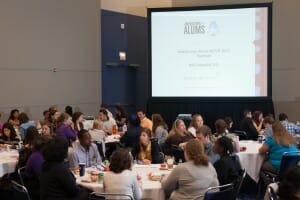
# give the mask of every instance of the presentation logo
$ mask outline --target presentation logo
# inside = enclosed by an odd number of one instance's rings
[[[205,28],[206,28],[204,24],[200,22],[186,22],[184,25],[184,34],[205,34]]]
[[[219,32],[219,27],[216,21],[212,21],[209,23],[208,30],[208,34],[212,36],[214,36],[218,35],[220,31]]]

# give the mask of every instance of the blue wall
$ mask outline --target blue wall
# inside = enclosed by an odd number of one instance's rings
[[[148,99],[147,72],[147,18],[130,15],[104,10],[101,10],[101,18],[102,70],[102,102],[111,105],[118,103],[124,104],[129,112],[134,112],[136,108],[141,108],[146,109],[147,99]],[[126,61],[119,61],[119,51],[125,51],[127,59]],[[125,24],[125,29],[120,28],[121,24]],[[138,67],[131,67],[131,64],[138,65]]]

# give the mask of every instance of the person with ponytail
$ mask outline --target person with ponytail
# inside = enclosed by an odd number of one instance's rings
[[[231,157],[230,156],[233,152],[233,147],[232,140],[226,136],[221,136],[215,143],[213,149],[214,153],[218,154],[220,157],[220,159],[214,163],[214,166],[216,170],[220,184],[221,185],[228,184],[234,182],[238,177],[238,172]]]
[[[192,199],[197,199],[202,200],[205,192],[209,187],[214,187],[219,185],[219,182],[217,178],[217,174],[214,168],[210,162],[208,156],[204,152],[204,147],[202,143],[196,139],[192,139],[187,142],[185,148],[185,158],[187,162],[181,164],[174,168],[168,177],[162,179],[161,183],[163,189],[165,193],[171,200]]]

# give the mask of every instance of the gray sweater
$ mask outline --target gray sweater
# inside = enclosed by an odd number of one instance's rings
[[[105,193],[109,193],[126,194],[131,196],[136,200],[138,200],[142,198],[142,192],[140,187],[138,184],[137,179],[137,175],[135,172],[128,170],[124,170],[123,172],[116,174],[118,173],[111,172],[113,171],[108,172],[104,175],[103,186]],[[119,199],[121,198],[116,198]]]
[[[208,166],[198,165],[197,167],[192,161],[188,161],[179,165],[175,168],[173,170],[170,175],[162,180],[162,187],[164,190],[166,195],[171,195],[170,199],[175,200],[202,200],[205,192],[209,187],[214,187],[220,185],[217,178],[217,174],[214,168],[210,162]]]

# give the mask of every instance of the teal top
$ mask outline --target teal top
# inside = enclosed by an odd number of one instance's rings
[[[280,144],[275,143],[273,137],[268,137],[265,142],[264,145],[268,146],[269,148],[269,161],[271,165],[277,169],[281,168],[280,167],[281,160],[283,153],[288,152],[298,151],[297,147],[294,145],[289,146],[285,146]]]

